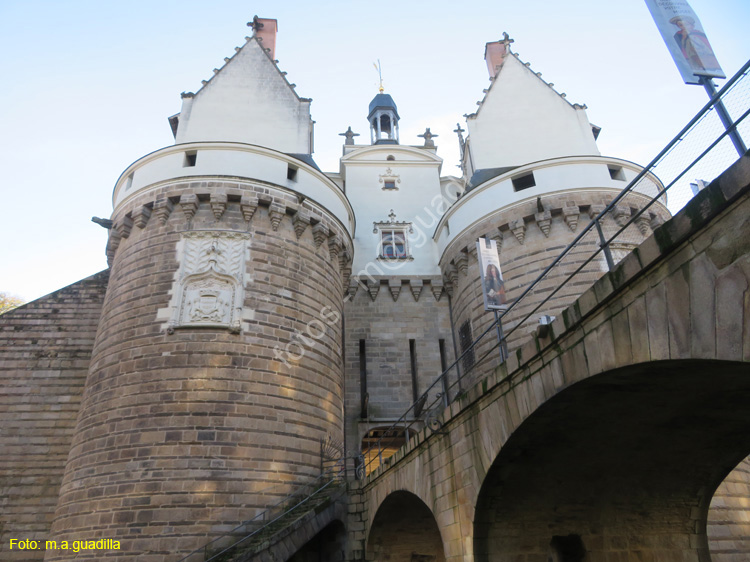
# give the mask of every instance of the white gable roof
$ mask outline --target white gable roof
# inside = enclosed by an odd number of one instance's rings
[[[228,141],[262,145],[282,152],[308,154],[312,151],[312,122],[310,116],[310,99],[300,98],[257,39],[252,36],[196,94],[183,94],[183,106],[178,121],[175,137],[177,143],[212,141]]]
[[[545,82],[513,53],[508,53],[477,112],[467,118],[473,169],[499,168],[524,165],[531,162],[565,156],[600,155],[583,105],[570,103],[549,84]]]

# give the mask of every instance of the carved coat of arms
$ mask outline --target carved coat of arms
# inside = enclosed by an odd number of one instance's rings
[[[172,313],[168,329],[171,334],[176,328],[191,327],[209,327],[226,328],[234,332],[240,332],[244,294],[244,273],[249,234],[219,231],[194,231],[184,233],[178,253],[180,264],[172,300]]]

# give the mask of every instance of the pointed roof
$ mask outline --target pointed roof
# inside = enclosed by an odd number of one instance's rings
[[[368,121],[371,118],[377,109],[393,110],[397,119],[400,119],[395,102],[389,94],[379,93],[373,99],[369,105]]]
[[[312,124],[309,110],[311,99],[299,96],[295,89],[296,85],[290,83],[270,54],[271,48],[264,46],[264,41],[256,29],[254,35],[247,38],[243,47],[236,47],[233,55],[224,59],[224,65],[215,69],[209,80],[203,80],[201,88],[195,93],[182,93],[183,104],[181,112],[169,119],[177,143],[209,141],[234,141],[265,146],[287,153],[308,154],[312,152],[311,134]],[[265,42],[270,42],[268,34],[276,28],[267,28]]]
[[[483,171],[483,176],[496,170],[519,166],[542,160],[566,156],[599,155],[592,129],[585,112],[586,106],[569,102],[564,94],[554,89],[554,84],[544,81],[539,72],[535,72],[514,53],[509,48],[510,39],[501,42],[502,49],[493,49],[488,65],[491,75],[491,82],[476,112],[466,116],[469,132],[465,149],[470,151],[473,172]]]

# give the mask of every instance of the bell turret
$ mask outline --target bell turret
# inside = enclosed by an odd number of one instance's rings
[[[368,120],[370,124],[371,138],[372,144],[398,144],[398,122],[399,118],[396,105],[391,96],[381,92],[374,97],[369,106]]]

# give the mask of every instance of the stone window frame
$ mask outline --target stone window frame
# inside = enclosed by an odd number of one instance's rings
[[[391,261],[409,261],[414,259],[411,254],[411,250],[409,242],[409,234],[413,234],[413,227],[412,223],[404,221],[395,221],[395,214],[392,209],[389,217],[390,221],[376,222],[373,223],[373,233],[377,235],[378,260]],[[403,252],[392,252],[399,255],[388,255],[384,250],[384,244],[388,239],[393,240],[398,236],[403,244]],[[390,247],[395,248],[393,241]]]
[[[398,185],[401,183],[400,177],[398,174],[394,174],[390,167],[386,169],[385,174],[379,175],[379,181],[382,185],[382,190],[387,191],[398,191],[399,189]]]

